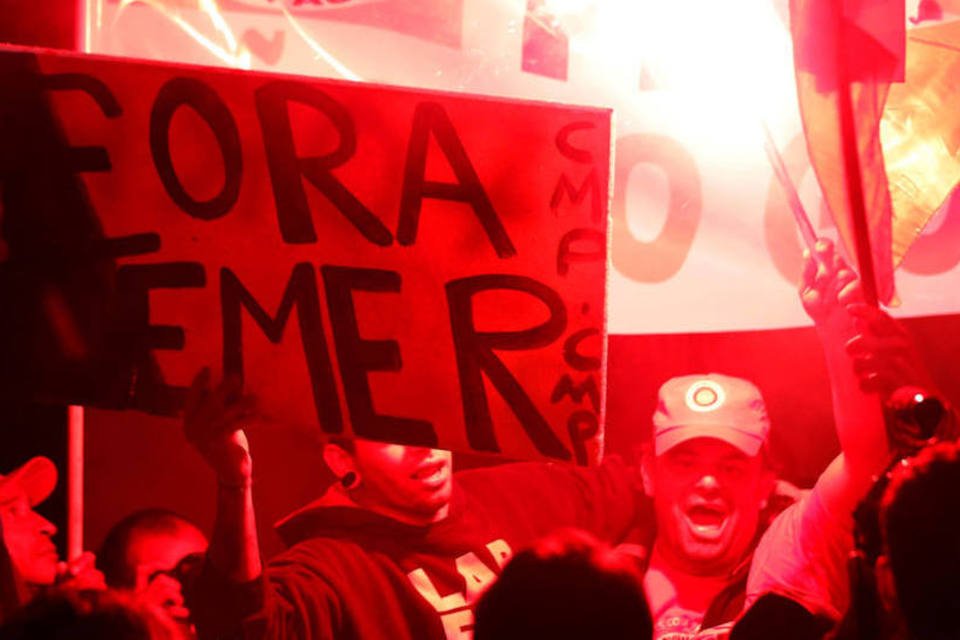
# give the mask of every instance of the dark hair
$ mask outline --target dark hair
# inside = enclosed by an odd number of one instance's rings
[[[896,588],[898,604],[910,632],[914,638],[960,638],[960,503],[960,446],[954,442],[931,445],[912,458],[902,461],[894,470],[882,500],[880,518],[885,552],[888,557]]]
[[[770,592],[763,595],[736,621],[730,633],[729,640],[747,640],[776,638],[780,640],[819,640],[832,628],[833,622],[829,617],[812,613],[798,602],[789,597]]]
[[[501,576],[480,599],[476,607],[476,623],[474,631],[476,640],[518,640],[536,637],[590,638],[642,640],[652,638],[652,620],[643,590],[640,571],[631,557],[614,551],[587,533],[577,530],[562,530],[519,553],[506,565]]]
[[[73,590],[53,590],[36,598],[21,609],[6,623],[0,628],[0,640],[24,640],[38,638],[57,640],[99,640],[107,638],[114,640],[179,640],[184,638],[183,632],[170,621],[153,609],[137,603],[131,598],[115,591]]]
[[[187,529],[198,529],[194,524],[182,516],[168,509],[152,508],[133,512],[116,523],[107,534],[97,555],[97,566],[103,573],[107,584],[112,587],[125,588],[134,588],[136,579],[135,568],[129,565],[128,550],[137,535],[148,534],[159,534],[176,535]]]

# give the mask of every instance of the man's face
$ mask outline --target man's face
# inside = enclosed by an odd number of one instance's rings
[[[756,531],[762,504],[772,488],[774,478],[760,455],[750,457],[726,442],[711,438],[697,438],[680,444],[653,458],[651,480],[658,529],[657,546],[668,562],[691,573],[699,575],[718,575],[732,570],[745,553]]]
[[[138,533],[134,535],[127,549],[127,561],[134,571],[136,578],[136,589],[140,590],[162,574],[171,575],[185,557],[206,553],[207,541],[201,532],[184,524],[176,533],[170,532],[155,533],[151,532]]]
[[[164,608],[174,620],[186,624],[190,614],[184,605],[180,572],[184,568],[182,563],[190,561],[206,551],[207,541],[201,532],[187,523],[173,532],[138,532],[134,534],[126,551],[126,560],[135,577],[134,592],[142,599]]]
[[[51,585],[55,582],[59,558],[51,537],[56,533],[56,527],[42,516],[32,509],[24,492],[17,488],[10,488],[12,494],[0,503],[0,519],[3,529],[3,538],[13,565],[23,580],[29,585]]]
[[[354,499],[363,506],[401,521],[413,524],[425,524],[441,520],[447,516],[452,492],[452,464],[450,451],[381,443],[356,439],[354,458],[362,483],[353,493]]]

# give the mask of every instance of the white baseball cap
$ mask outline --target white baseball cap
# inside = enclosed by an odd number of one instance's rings
[[[55,465],[50,459],[43,456],[36,456],[6,475],[0,475],[0,504],[16,497],[19,488],[25,494],[31,508],[43,502],[53,491],[57,483],[58,473]]]
[[[744,379],[713,373],[675,377],[664,383],[659,390],[657,409],[653,417],[655,454],[659,455],[688,440],[702,437],[719,439],[730,444],[749,456],[755,456],[767,441],[770,425],[762,395],[754,384]]]

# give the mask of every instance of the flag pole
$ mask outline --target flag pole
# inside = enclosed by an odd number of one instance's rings
[[[847,187],[846,192],[852,220],[854,241],[864,302],[874,307],[878,307],[878,296],[869,229],[865,206],[857,136],[851,94],[851,86],[844,46],[843,3],[833,3],[839,41],[837,48],[837,85],[840,132],[845,179]]]
[[[84,460],[84,407],[79,405],[69,405],[68,409],[67,484],[67,532],[66,561],[71,561],[79,557],[83,551],[83,518],[84,504],[83,500]]]
[[[763,131],[765,140],[764,147],[769,161],[776,177],[783,190],[789,205],[807,248],[812,252],[818,238],[808,215],[799,197],[797,191],[771,133],[765,121],[761,118],[761,127]]]
[[[839,86],[839,100],[841,135],[848,200],[850,208],[856,252],[864,302],[874,307],[878,307],[878,297],[869,230],[866,215],[856,136],[856,125],[853,117],[851,100],[849,92],[849,85],[844,79]]]

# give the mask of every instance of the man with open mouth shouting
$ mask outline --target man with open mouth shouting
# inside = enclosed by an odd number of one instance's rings
[[[765,450],[770,425],[762,397],[756,386],[746,380],[718,374],[699,374],[670,379],[661,387],[654,422],[653,455],[647,457],[643,466],[645,486],[653,496],[658,531],[645,582],[661,636],[696,630],[715,596],[723,591],[753,543],[775,481]]]
[[[745,379],[712,373],[675,377],[661,386],[653,422],[653,441],[645,451],[641,467],[646,492],[654,501],[655,532],[647,532],[641,546],[651,549],[644,583],[654,621],[655,640],[709,639],[728,635],[734,623],[754,601],[767,592],[788,601],[814,635],[826,630],[846,609],[849,598],[845,561],[852,547],[853,509],[890,458],[879,401],[865,387],[877,360],[870,347],[877,339],[872,324],[882,312],[861,303],[857,279],[826,241],[819,241],[812,255],[806,259],[800,298],[816,325],[830,375],[835,422],[842,453],[825,469],[810,492],[800,492],[777,481],[770,465],[767,444],[771,425],[760,389]]]

